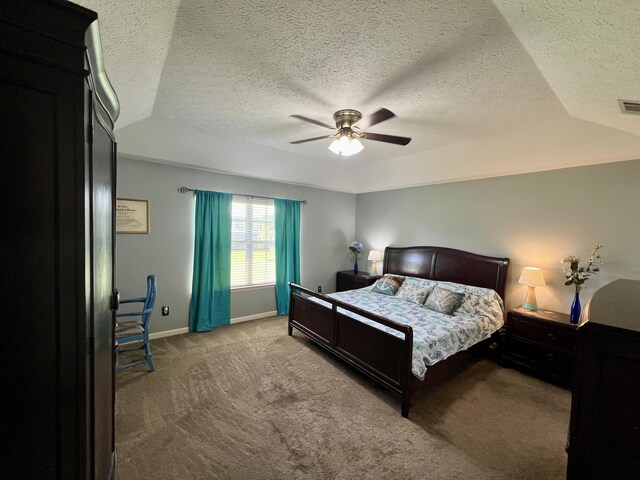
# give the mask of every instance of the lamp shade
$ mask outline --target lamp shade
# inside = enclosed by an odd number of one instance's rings
[[[530,286],[544,286],[546,285],[543,274],[542,269],[535,267],[524,267],[521,275],[518,283],[525,285]]]
[[[524,267],[521,275],[519,281],[520,284],[528,285],[528,291],[522,306],[524,308],[534,311],[538,310],[535,294],[535,287],[540,286],[545,286],[545,282],[541,268],[533,267]]]
[[[371,250],[373,251],[370,251],[368,258],[369,261],[381,261],[382,259],[382,253],[379,251]]]

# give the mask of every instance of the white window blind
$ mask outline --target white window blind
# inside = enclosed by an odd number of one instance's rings
[[[250,198],[234,195],[232,205],[232,241],[231,264],[231,288],[236,287],[275,283],[275,245],[274,222],[274,203],[272,199]]]

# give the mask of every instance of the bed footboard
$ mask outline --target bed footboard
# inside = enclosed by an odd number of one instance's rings
[[[306,335],[319,345],[402,398],[402,417],[408,417],[411,391],[410,382],[413,342],[413,331],[411,327],[379,316],[337,300],[290,283],[290,306],[288,324],[288,334],[292,335],[294,327]],[[404,335],[398,336],[394,335],[362,322],[342,313],[339,309],[353,312],[399,332]],[[309,297],[319,298],[329,305],[324,305],[310,299]]]

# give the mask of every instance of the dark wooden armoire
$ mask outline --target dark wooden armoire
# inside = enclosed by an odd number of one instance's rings
[[[619,279],[597,290],[583,312],[583,320],[587,320],[579,329],[576,357],[577,374],[573,390],[569,442],[567,447],[568,457],[567,479],[572,480],[640,480],[640,280]]]
[[[102,66],[96,13],[63,0],[1,1],[0,12],[0,147],[2,206],[1,290],[2,294],[2,391],[0,477],[8,479],[107,479],[115,476],[114,429],[114,247],[115,140],[112,132],[119,105]]]

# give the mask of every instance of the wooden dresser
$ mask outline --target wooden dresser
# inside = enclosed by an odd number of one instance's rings
[[[512,365],[522,368],[526,371],[565,387],[570,387],[573,377],[574,353],[577,335],[577,325],[571,324],[569,315],[547,310],[532,311],[519,307],[510,311],[507,316],[505,344],[503,351],[503,359]]]
[[[576,362],[577,372],[573,391],[570,432],[567,450],[569,455],[567,478],[585,480],[593,479],[636,480],[640,478],[640,281],[626,280],[617,280],[597,291],[583,313],[583,317],[587,322],[579,330]]]

